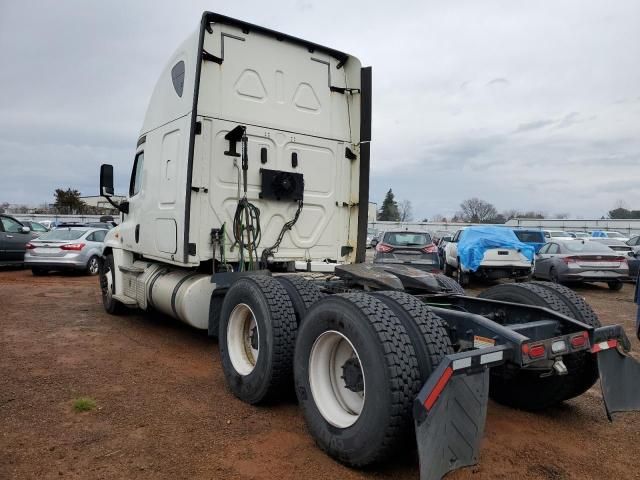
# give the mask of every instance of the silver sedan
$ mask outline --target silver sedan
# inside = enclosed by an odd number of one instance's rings
[[[27,244],[24,260],[25,266],[32,269],[33,275],[42,275],[51,270],[78,270],[94,276],[98,273],[99,265],[98,259],[101,255],[104,247],[104,238],[108,230],[83,227],[69,227],[50,231],[31,241]]]
[[[621,290],[624,280],[629,280],[629,270],[627,257],[600,243],[582,239],[564,240],[553,239],[548,243],[536,255],[534,274],[536,278],[547,279],[557,283],[566,282],[606,282],[611,290]]]

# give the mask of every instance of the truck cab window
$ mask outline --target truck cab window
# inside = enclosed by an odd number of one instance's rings
[[[141,189],[144,158],[144,152],[140,152],[136,157],[134,163],[130,184],[129,195],[131,197],[137,195]]]

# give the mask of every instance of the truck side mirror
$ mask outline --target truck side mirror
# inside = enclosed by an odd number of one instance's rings
[[[100,170],[100,195],[106,197],[110,197],[114,195],[113,174],[113,166],[109,164],[102,164]]]

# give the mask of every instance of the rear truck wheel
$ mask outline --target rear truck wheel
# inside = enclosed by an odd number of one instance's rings
[[[410,428],[412,403],[421,386],[415,350],[405,328],[390,308],[377,298],[363,293],[347,293],[329,296],[317,302],[309,311],[299,329],[295,350],[294,373],[297,396],[309,431],[320,448],[332,457],[349,466],[359,467],[380,462],[402,446],[402,440]]]
[[[614,281],[607,282],[608,288],[614,291],[620,291],[623,287],[623,282],[618,280]]]
[[[210,300],[209,313],[208,332],[208,336],[218,339],[220,320],[224,295],[219,292],[214,291],[212,295]]]
[[[85,272],[89,275],[97,275],[99,272],[99,257],[94,255],[89,259],[85,268]]]
[[[572,317],[581,322],[591,326],[597,328],[602,326],[597,315],[585,300],[568,287],[550,282],[533,282],[534,284],[539,285],[555,292],[559,297],[569,308],[572,312]],[[589,352],[579,352],[564,361],[569,369],[570,366],[579,368],[582,373],[580,380],[576,380],[574,389],[570,391],[566,399],[573,398],[580,395],[590,389],[597,381],[599,374],[597,360],[595,356]]]
[[[122,313],[124,309],[124,305],[112,297],[116,291],[114,260],[112,254],[107,254],[99,263],[99,280],[103,305],[106,312],[113,315],[117,315]]]
[[[458,260],[458,266],[456,272],[456,279],[459,285],[463,286],[464,287],[468,286],[469,282],[469,274],[464,272],[462,269],[461,264],[459,258]]]
[[[229,288],[222,303],[218,338],[223,370],[228,387],[236,397],[250,404],[277,400],[291,394],[292,362],[297,326],[293,305],[283,286],[271,276],[251,275],[239,279]]]
[[[35,267],[31,269],[32,271],[32,275],[37,276],[43,276],[48,274],[48,270],[39,267]]]
[[[490,395],[495,401],[513,407],[533,411],[544,409],[576,396],[589,372],[582,361],[582,355],[578,354],[563,355],[563,359],[568,371],[567,375],[560,376],[555,374],[547,375],[548,371],[520,369],[516,371],[511,370],[507,367],[499,367],[491,369]],[[572,311],[559,293],[536,283],[524,283],[522,284],[501,284],[490,288],[482,292],[478,297],[544,307],[570,317],[575,317]],[[519,320],[514,319],[514,324]]]
[[[326,296],[316,284],[297,275],[282,275],[274,278],[283,286],[292,302],[298,325],[299,325],[309,308],[319,300]]]
[[[442,274],[435,274],[436,279],[443,289],[448,290],[452,293],[457,294],[466,295],[464,288],[457,282],[453,279],[446,276]]]
[[[448,332],[443,319],[431,311],[425,304],[415,297],[404,292],[394,291],[371,292],[370,295],[379,299],[389,307],[401,322],[408,334],[415,351],[419,369],[421,385],[425,382],[446,355],[454,353]]]

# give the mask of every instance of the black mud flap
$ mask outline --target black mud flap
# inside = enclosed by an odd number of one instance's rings
[[[483,435],[487,409],[489,385],[489,368],[503,363],[511,353],[507,347],[501,346],[450,355],[445,358],[424,385],[414,403],[414,418],[419,457],[421,480],[439,480],[450,471],[478,463],[480,443]]]
[[[640,363],[619,351],[615,344],[610,348],[600,350],[597,354],[599,372],[603,397],[608,418],[612,421],[612,413],[630,411],[640,411]]]

